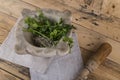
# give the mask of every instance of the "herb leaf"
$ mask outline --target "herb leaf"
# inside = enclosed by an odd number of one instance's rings
[[[63,41],[68,43],[69,46],[72,47],[73,39],[68,37],[69,32],[70,34],[71,29],[75,29],[75,27],[73,25],[65,24],[63,19],[61,18],[58,22],[54,22],[44,16],[44,14],[40,11],[39,10],[39,15],[35,15],[35,17],[26,17],[24,21],[25,21],[25,22],[29,27],[24,30],[25,31],[31,32],[32,34],[39,37],[39,36],[45,38],[44,41],[46,38],[49,43],[48,39],[49,40],[51,41],[49,42],[54,41],[51,43],[55,43],[50,45],[52,46],[55,45],[59,42],[59,40],[63,38]],[[46,46],[46,45],[42,43],[41,42],[41,46],[43,44],[43,47]]]

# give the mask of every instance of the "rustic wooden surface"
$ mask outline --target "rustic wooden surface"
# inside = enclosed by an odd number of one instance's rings
[[[18,64],[14,64],[10,62],[0,59],[0,80],[30,80],[30,78],[29,69],[25,67],[17,65]]]
[[[120,21],[119,17],[120,17],[119,13],[120,13],[119,9],[120,1],[118,0],[114,1],[116,0],[0,0],[0,43],[2,43],[8,34],[8,33],[15,23],[17,19],[20,15],[23,8],[26,8],[34,10],[37,8],[47,8],[56,9],[62,11],[67,9],[71,11],[73,17],[72,24],[77,27],[77,30],[76,31],[78,34],[79,43],[81,48],[82,54],[84,61],[85,62],[86,62],[89,56],[93,54],[100,45],[104,42],[108,42],[112,45],[113,49],[112,53],[110,55],[106,61],[93,73],[90,75],[88,80],[119,80],[120,78],[120,60],[119,56],[120,56],[119,52],[120,46],[120,29],[119,24],[120,26]],[[5,65],[6,67],[3,67],[7,70],[5,72],[5,70],[0,69],[0,76],[4,75],[8,75],[8,76],[4,76],[9,78],[10,79],[3,79],[6,80],[19,80],[18,77],[16,77],[8,72],[6,72],[10,69],[6,66],[11,66],[9,65]],[[4,62],[0,63],[0,68],[2,67],[1,65],[6,62],[2,61]],[[17,70],[18,72],[17,67],[15,69],[12,65],[11,68],[14,68],[16,72]],[[9,76],[14,77],[14,79],[11,79]],[[0,78],[0,80],[3,80],[1,77]],[[26,78],[29,79],[29,76]],[[114,10],[112,9],[115,8]]]

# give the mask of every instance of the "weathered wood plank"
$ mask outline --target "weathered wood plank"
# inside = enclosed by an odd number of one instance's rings
[[[67,6],[72,7],[79,10],[82,5],[86,3],[85,2],[84,0],[56,0],[58,3],[63,4]]]
[[[32,6],[23,2],[20,0],[0,0],[0,11],[12,16],[19,17],[23,8],[27,8],[33,10],[36,8]]]
[[[0,78],[2,80],[30,80],[30,78],[29,69],[25,67],[15,64],[12,63],[4,60],[0,59],[0,75],[1,77],[2,75],[4,76]]]
[[[7,72],[0,69],[0,80],[20,80],[20,79],[8,73]]]
[[[109,38],[102,35],[96,32],[94,32],[84,27],[82,27],[78,25],[74,24],[75,26],[79,26],[79,30],[76,30],[76,31],[78,34],[78,38],[80,46],[88,50],[94,51],[98,50],[97,49],[102,43],[107,42],[111,44],[113,49],[112,50],[112,51],[108,58],[118,63],[120,63],[119,53],[120,45],[119,47],[120,43],[117,42],[111,39],[109,39]]]
[[[108,16],[112,16],[119,17],[120,19],[120,14],[119,16],[120,12],[120,9],[119,11],[120,5],[120,1],[118,0],[55,0],[58,1],[60,3],[70,7],[72,7],[78,10],[79,10],[84,7],[84,10],[86,7],[86,11],[90,11],[89,12],[93,11],[98,14],[106,14]]]
[[[113,76],[113,74],[110,74],[104,71],[107,71],[103,69],[98,69],[100,68],[96,69],[96,71],[89,75],[87,80],[119,80],[120,78]],[[119,77],[118,73],[117,74]]]
[[[73,7],[75,9],[79,10],[84,8],[86,11],[93,12],[93,11],[98,14],[100,13],[102,12],[100,12],[102,8],[103,0],[55,0],[58,1],[60,3],[65,5],[66,6]]]
[[[0,12],[0,44],[3,42],[6,37],[7,37],[8,33],[15,23],[16,19],[12,17]]]
[[[102,11],[101,12],[106,14],[107,15],[115,16],[120,18],[120,0],[104,0],[103,3],[102,7]]]

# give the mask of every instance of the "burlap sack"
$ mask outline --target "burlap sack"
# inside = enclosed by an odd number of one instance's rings
[[[50,57],[57,55],[57,54],[63,56],[61,55],[65,55],[69,53],[70,47],[66,44],[68,43],[63,42],[62,38],[59,43],[58,43],[56,47],[52,47],[48,48],[48,47],[44,48],[40,47],[37,47],[32,44],[32,40],[31,38],[32,34],[28,32],[24,32],[23,29],[23,27],[28,27],[24,22],[25,17],[28,16],[34,17],[36,13],[37,16],[37,12],[36,11],[32,11],[27,9],[24,9],[22,12],[22,17],[23,17],[20,21],[17,26],[16,33],[16,41],[15,50],[17,54],[30,54],[35,56]],[[54,21],[58,21],[61,17],[63,19],[65,23],[70,24],[71,22],[71,12],[67,10],[62,12],[56,10],[48,9],[41,9],[41,10],[46,17]],[[72,32],[68,35],[70,36]]]

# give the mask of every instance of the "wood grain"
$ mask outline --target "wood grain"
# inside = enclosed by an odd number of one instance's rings
[[[102,7],[102,11],[101,12],[107,15],[111,16],[115,16],[119,18],[120,18],[120,0],[104,0],[103,3]]]
[[[19,78],[15,77],[12,75],[2,70],[0,70],[0,80],[21,80]]]
[[[1,75],[0,80],[30,80],[30,78],[29,69],[25,67],[15,64],[12,63],[4,60],[0,59],[0,77]]]
[[[103,0],[57,0],[58,2],[67,6],[72,7],[75,9],[80,10],[84,8],[86,11],[92,12],[95,11],[93,12],[97,14],[101,13],[102,6],[103,2]]]
[[[0,12],[0,45],[2,43],[7,36],[10,30],[13,26],[15,23],[16,19],[12,17]]]
[[[11,16],[17,17],[17,19],[20,15],[23,8],[27,8],[32,10],[36,9],[34,7],[21,1],[22,0],[0,0],[0,11],[5,13]]]
[[[78,33],[78,38],[80,46],[88,50],[94,51],[98,50],[97,49],[102,43],[107,42],[111,44],[113,48],[112,52],[111,53],[108,58],[118,63],[120,62],[119,55],[119,47],[120,47],[118,42],[115,41],[110,39],[107,37],[100,34],[96,32],[94,32],[86,28],[82,27],[78,25],[73,24],[76,26],[79,26],[79,31],[75,31]]]
[[[105,14],[107,16],[114,16],[120,18],[120,14],[119,16],[120,12],[120,8],[119,10],[120,6],[120,1],[118,0],[56,0],[62,4],[73,7],[74,8],[80,10],[82,6],[83,8],[86,4],[87,5],[87,9],[86,10],[90,12],[93,11],[97,14]]]
[[[119,80],[120,79],[120,70],[118,68],[117,71],[116,70],[114,70],[114,68],[110,67],[114,65],[114,67],[117,67],[120,68],[119,66],[120,66],[120,65],[117,64],[117,65],[113,63],[113,64],[110,64],[110,63],[112,63],[111,61],[107,60],[105,61],[105,63],[103,63],[103,65],[99,66],[99,68],[95,70],[93,73],[88,76],[88,80]],[[109,64],[109,65],[106,65]],[[104,65],[104,66],[103,65]],[[115,65],[116,65],[116,66]]]

